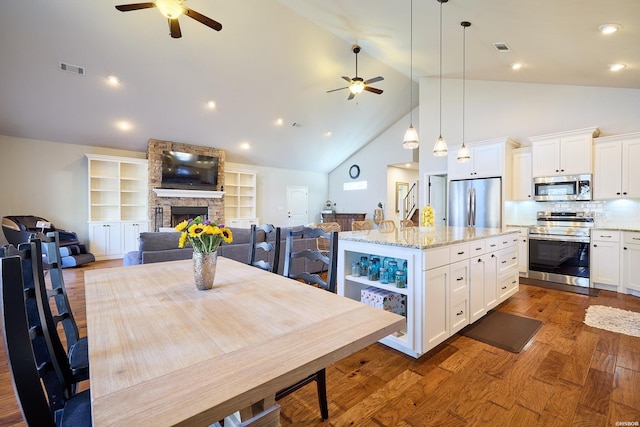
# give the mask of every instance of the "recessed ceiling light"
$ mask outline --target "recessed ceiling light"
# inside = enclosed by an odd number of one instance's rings
[[[616,32],[621,30],[623,28],[622,25],[618,24],[604,24],[600,26],[599,25],[599,29],[602,34],[612,34]]]
[[[117,122],[116,125],[120,130],[125,131],[129,131],[132,127],[131,123],[127,121],[122,120],[122,121]]]
[[[107,81],[110,85],[115,86],[119,85],[120,83],[120,81],[118,77],[114,75],[108,75],[106,78]]]
[[[625,64],[618,63],[616,64],[609,64],[608,67],[610,71],[619,71],[627,67],[626,66]]]
[[[249,143],[247,142],[243,142],[240,144],[240,148],[244,150],[249,150],[251,147]]]
[[[275,124],[279,126],[282,126],[283,124],[283,120],[282,118],[278,118],[275,120]]]
[[[207,102],[207,107],[210,109],[214,109],[216,108],[216,104],[215,101],[211,100]]]
[[[332,136],[332,132],[330,131],[328,131],[324,133],[325,138],[326,137],[328,137]]]
[[[514,63],[510,65],[513,70],[520,70],[522,68],[522,64],[520,63]]]

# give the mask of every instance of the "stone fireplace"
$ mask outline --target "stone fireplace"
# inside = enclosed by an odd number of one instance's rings
[[[210,220],[224,223],[224,199],[220,194],[214,195],[208,194],[216,192],[206,192],[194,190],[187,190],[176,192],[161,192],[159,196],[154,190],[161,188],[162,172],[162,165],[161,156],[163,151],[167,150],[219,157],[218,185],[221,189],[224,185],[224,174],[225,154],[224,150],[214,148],[150,139],[147,152],[149,172],[149,215],[151,230],[158,231],[162,228],[173,227],[183,219],[192,218],[198,215],[206,216]],[[176,222],[173,211],[178,207],[177,211],[186,213],[175,213],[176,217],[183,218]]]

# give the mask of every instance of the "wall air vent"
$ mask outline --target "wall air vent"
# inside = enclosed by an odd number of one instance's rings
[[[509,52],[511,51],[509,47],[506,43],[502,42],[494,42],[493,45],[499,52]]]
[[[64,71],[76,74],[83,76],[85,73],[85,69],[86,68],[82,67],[61,62],[59,64],[59,70]]]

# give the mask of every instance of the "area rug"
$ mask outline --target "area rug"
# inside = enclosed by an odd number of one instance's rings
[[[610,331],[624,334],[632,336],[640,337],[640,313],[611,307],[598,305],[591,305],[586,310],[584,323],[589,326]]]
[[[495,310],[491,310],[484,317],[470,325],[461,331],[460,334],[499,348],[515,353],[519,353],[544,323],[535,319],[527,318]]]

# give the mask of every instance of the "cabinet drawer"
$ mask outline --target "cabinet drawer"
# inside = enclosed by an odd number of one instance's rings
[[[597,241],[601,241],[620,242],[620,231],[602,230],[592,230],[592,240]],[[639,234],[640,236],[640,233],[636,233]]]
[[[640,232],[624,232],[624,243],[627,244],[635,244],[640,245]]]
[[[450,262],[449,254],[450,252],[448,247],[444,247],[440,248],[430,249],[424,251],[424,255],[423,264],[425,270],[429,270],[449,264]]]
[[[473,257],[483,255],[486,251],[486,239],[480,239],[482,240],[477,240],[469,242],[469,252],[470,258]]]
[[[462,243],[460,244],[453,245],[449,247],[450,255],[450,263],[454,263],[458,261],[469,259],[470,256],[469,251],[469,243]]]
[[[467,298],[462,300],[458,301],[451,304],[450,321],[450,334],[452,335],[460,330],[469,324],[468,306],[468,302]]]
[[[467,299],[469,294],[468,282],[469,264],[467,260],[464,260],[450,265],[450,289],[451,301],[457,301],[461,299]]]
[[[502,273],[508,270],[513,268],[517,269],[517,250],[514,246],[513,248],[508,248],[500,251],[497,255],[497,259],[498,269],[499,273]]]

